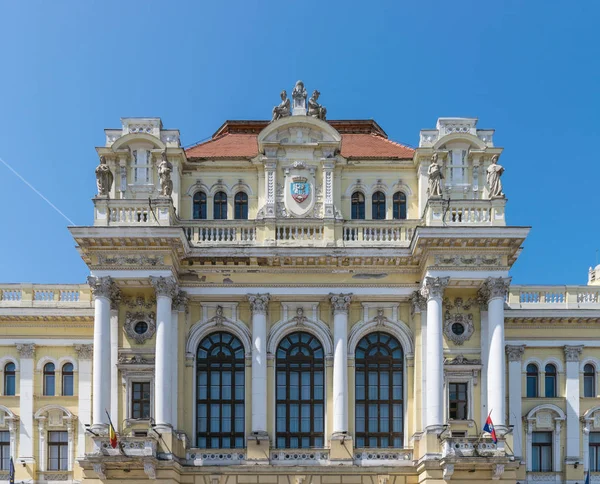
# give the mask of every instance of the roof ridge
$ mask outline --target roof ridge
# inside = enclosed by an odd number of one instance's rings
[[[399,142],[392,140],[388,138],[382,138],[386,141],[391,144],[407,149],[414,151],[415,151],[415,148],[409,145]]]

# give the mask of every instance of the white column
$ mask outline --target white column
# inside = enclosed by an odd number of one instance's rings
[[[482,304],[480,306],[480,344],[482,365],[481,372],[482,378],[480,379],[481,419],[485,419],[488,413],[487,396],[487,390],[488,386],[487,377],[488,362],[489,356],[489,339],[488,328],[489,324],[488,321],[487,298],[479,298]]]
[[[266,319],[268,304],[270,297],[268,294],[250,294],[248,297],[252,313],[252,368],[251,383],[252,387],[251,392],[252,397],[251,406],[251,426],[252,432],[256,435],[267,436],[267,353],[266,349],[267,341],[267,326]]]
[[[507,345],[506,350],[509,362],[508,365],[509,381],[508,385],[509,393],[509,424],[513,425],[513,450],[515,456],[520,457],[524,456],[522,444],[522,374],[522,355],[526,346],[513,346]],[[486,418],[483,414],[481,418]]]
[[[488,382],[487,400],[488,406],[488,413],[492,411],[492,420],[496,428],[506,431],[506,378],[504,324],[504,304],[511,278],[487,278],[484,288],[488,295],[488,332],[489,340],[487,376]]]
[[[438,432],[443,424],[443,405],[444,401],[443,394],[443,351],[442,328],[442,304],[444,288],[449,284],[449,277],[426,277],[421,291],[423,296],[427,299],[427,331],[426,336],[427,340],[426,355],[426,397],[427,407],[426,430],[430,432]]]
[[[111,299],[110,318],[110,376],[111,392],[110,413],[113,423],[121,421],[119,414],[119,395],[118,391],[119,387],[118,378],[118,334],[119,328],[118,311],[120,299],[120,294],[114,294]]]
[[[33,443],[34,433],[34,424],[33,419],[34,415],[33,406],[34,398],[33,393],[35,344],[17,344],[16,346],[20,355],[19,368],[20,381],[19,400],[20,404],[19,445],[19,460],[25,460],[28,464],[34,461]]]
[[[93,293],[95,309],[94,326],[93,379],[93,430],[99,432],[106,430],[108,423],[108,417],[105,412],[110,409],[111,397],[111,379],[110,340],[110,299],[115,290],[111,276],[101,277],[88,276],[88,281]]]
[[[75,349],[78,354],[78,440],[76,453],[78,457],[83,457],[86,452],[86,424],[91,424],[92,408],[92,365],[93,345],[75,345]]]
[[[421,385],[421,411],[420,415],[415,415],[415,421],[418,423],[413,427],[424,432],[427,418],[426,391],[426,354],[427,340],[426,336],[427,328],[427,300],[422,296],[420,291],[415,291],[411,298],[413,314],[420,314],[421,337],[420,358],[419,365],[420,363]],[[415,402],[416,400],[416,395],[417,383],[416,380],[414,385],[415,393]]]
[[[562,420],[555,419],[555,432],[553,442],[553,448],[554,452],[553,461],[554,472],[561,472],[561,441],[560,437]]]
[[[348,362],[347,355],[348,337],[347,339],[348,327],[348,312],[351,300],[351,294],[330,294],[330,300],[332,307],[334,321],[334,349],[333,372],[333,435],[347,433],[348,429],[348,387],[347,366]]]
[[[580,424],[579,420],[580,410],[580,391],[579,368],[579,358],[584,346],[565,346],[564,348],[566,363],[566,454],[565,458],[567,463],[572,463],[580,461]]]
[[[150,280],[156,291],[157,305],[156,315],[157,319],[155,356],[155,387],[154,391],[155,411],[155,419],[156,425],[165,428],[172,427],[172,416],[171,412],[172,398],[172,353],[177,350],[171,344],[172,325],[171,320],[172,300],[178,292],[177,283],[173,277],[159,277],[151,276]]]
[[[178,398],[179,388],[178,389],[179,378],[179,317],[182,313],[184,316],[187,312],[187,307],[188,301],[187,294],[183,291],[179,291],[176,297],[173,301],[173,309],[171,314],[172,328],[172,336],[173,334],[172,345],[173,351],[171,352],[172,358],[172,393],[171,410],[173,427],[178,428]]]

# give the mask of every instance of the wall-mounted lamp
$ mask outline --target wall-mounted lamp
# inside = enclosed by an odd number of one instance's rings
[[[574,463],[574,469],[577,469],[579,464],[578,460],[577,462]]]
[[[26,467],[26,461],[24,460],[20,460],[22,467]]]

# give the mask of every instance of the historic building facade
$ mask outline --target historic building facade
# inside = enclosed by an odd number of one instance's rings
[[[494,131],[478,129],[476,119],[440,118],[435,129],[421,130],[418,149],[393,142],[376,122],[369,120],[327,120],[327,111],[299,80],[289,100],[284,90],[271,121],[226,121],[210,140],[183,150],[177,130],[165,130],[159,118],[123,118],[121,129],[108,129],[99,156],[93,225],[69,228],[91,274],[86,285],[0,284],[0,480],[7,479],[11,456],[16,466],[16,482],[162,482],[201,484],[393,484],[492,481],[582,483],[589,468],[592,481],[600,481],[600,402],[598,395],[600,360],[600,266],[590,271],[588,286],[510,286],[509,270],[521,252],[529,228],[507,225],[499,148],[494,145]],[[497,443],[481,429],[489,413],[496,429]],[[116,449],[108,441],[109,418],[119,434]]]

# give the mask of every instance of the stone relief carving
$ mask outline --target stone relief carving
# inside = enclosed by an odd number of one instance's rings
[[[426,298],[422,295],[420,291],[414,291],[411,296],[411,309],[412,313],[419,312],[427,309],[427,302]]]
[[[93,463],[93,470],[98,476],[103,481],[107,479],[106,471],[106,467],[105,464],[101,463]]]
[[[222,306],[218,305],[216,308],[215,312],[215,316],[214,316],[207,321],[207,324],[212,323],[216,326],[222,326],[224,322],[231,322],[229,319],[224,316],[224,311]]]
[[[168,297],[173,298],[177,295],[179,290],[176,280],[172,277],[154,276],[150,276],[150,281],[152,285],[155,289],[157,296],[164,296]]]
[[[137,343],[142,344],[156,333],[156,326],[155,313],[135,312],[127,312],[126,314],[126,320],[124,325],[124,329],[128,337]],[[135,328],[138,323],[146,323],[146,330],[143,332],[137,332]]]
[[[18,351],[21,358],[34,358],[35,354],[35,344],[18,344],[16,345],[17,351]]]
[[[98,265],[116,265],[120,266],[125,265],[148,266],[157,266],[164,265],[164,256],[162,255],[149,256],[136,254],[113,255],[98,254]]]
[[[112,173],[109,167],[105,156],[100,156],[100,163],[95,170],[97,185],[98,192],[98,196],[108,197],[110,190],[111,190],[114,178]]]
[[[288,99],[286,90],[282,90],[280,94],[281,99],[281,103],[273,108],[272,113],[272,121],[275,121],[281,118],[291,116],[290,104],[290,100]]]
[[[508,357],[509,362],[512,361],[516,361],[520,362],[525,349],[525,345],[515,346],[511,345],[507,345],[506,348],[506,353]]]
[[[443,307],[450,310],[453,309],[460,309],[469,310],[476,302],[474,299],[470,298],[465,302],[462,297],[457,297],[452,301],[446,297],[443,301]]]
[[[441,182],[444,178],[441,167],[438,163],[438,154],[434,153],[431,158],[431,163],[428,169],[428,194],[430,198],[438,197],[442,197],[442,187]]]
[[[426,277],[421,291],[422,296],[428,300],[430,298],[442,298],[444,291],[445,287],[449,284],[449,277]]]
[[[352,295],[351,293],[346,294],[340,293],[342,294],[335,294],[331,293],[329,296],[333,312],[347,312],[351,303]]]
[[[296,83],[292,93],[294,111],[296,114],[296,110],[302,110],[305,115],[306,111],[306,104],[307,92],[302,81],[298,80]]]
[[[154,480],[156,479],[156,468],[153,462],[148,461],[144,461],[144,471],[148,477],[149,479]]]
[[[461,354],[452,359],[447,359],[449,358],[444,359],[444,364],[447,365],[481,365],[481,360],[479,359],[468,359]]]
[[[250,294],[247,296],[249,301],[252,313],[262,314],[266,314],[270,298],[270,294]]]
[[[180,290],[177,294],[173,300],[172,305],[173,309],[179,311],[183,311],[188,312],[188,306],[189,300],[188,296],[186,292]]]
[[[318,103],[318,101],[320,94],[319,90],[314,90],[308,102],[308,115],[314,117],[318,119],[325,120],[327,111],[325,107]]]
[[[163,197],[171,197],[173,189],[173,182],[171,178],[171,174],[173,169],[172,163],[168,161],[166,148],[161,155],[161,160],[158,166],[158,173],[160,184],[161,189],[160,194]]]
[[[583,346],[564,346],[564,350],[565,356],[567,362],[578,362],[581,353],[583,348]]]
[[[380,308],[380,309],[377,310],[377,315],[370,321],[376,323],[376,326],[384,326],[385,322],[390,323],[392,322],[384,315],[384,310]]]
[[[497,266],[502,265],[502,257],[498,255],[474,255],[470,256],[447,254],[435,254],[435,265],[450,266]]]
[[[304,309],[300,307],[296,309],[296,316],[295,316],[289,321],[294,322],[295,322],[295,324],[299,326],[303,326],[308,320],[308,319],[304,314]]]
[[[151,297],[148,301],[142,296],[138,296],[134,298],[132,297],[124,298],[123,303],[127,308],[133,309],[137,307],[145,309],[152,309],[156,304],[156,297]]]
[[[502,190],[502,186],[501,177],[505,170],[502,166],[497,163],[499,156],[495,154],[492,158],[490,166],[487,169],[487,181],[489,189],[489,194],[490,198],[506,198]]]
[[[75,347],[74,348],[77,353],[80,360],[86,359],[88,360],[92,359],[93,355],[93,345],[91,344],[77,344],[73,346]]]
[[[94,297],[105,297],[110,299],[114,293],[114,282],[110,276],[100,277],[92,276],[88,276],[87,281],[91,288],[92,293]]]
[[[483,283],[489,293],[488,300],[496,298],[500,298],[505,299],[506,296],[509,289],[511,278],[501,278],[503,277],[495,278],[490,277]]]
[[[148,359],[147,359],[140,355],[134,355],[130,357],[129,357],[125,355],[120,355],[118,359],[118,363],[121,364],[129,364],[133,365],[146,364],[151,364],[154,362]]]
[[[445,336],[451,341],[457,345],[463,345],[464,342],[470,339],[474,332],[473,314],[451,314],[446,311],[443,331]]]

